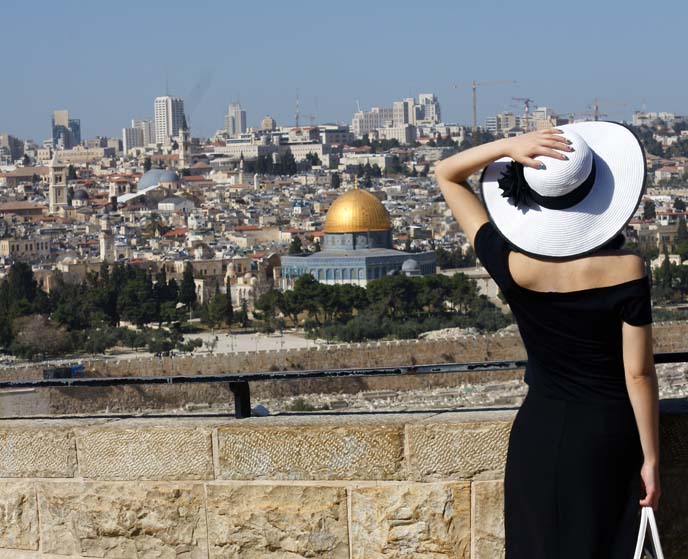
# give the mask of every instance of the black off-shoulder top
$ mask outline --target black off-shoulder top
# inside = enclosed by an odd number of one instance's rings
[[[637,326],[652,323],[649,277],[645,277],[606,287],[600,287],[568,292],[539,292],[522,287],[515,282],[508,269],[508,254],[513,249],[489,221],[479,228],[475,240],[476,255],[498,285],[508,303],[517,322],[528,356],[525,380],[531,390],[547,397],[583,403],[618,404],[630,405],[625,382],[622,349],[622,322]]]

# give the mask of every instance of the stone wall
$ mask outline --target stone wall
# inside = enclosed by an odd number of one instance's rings
[[[119,360],[84,360],[88,376],[128,376],[197,375],[236,372],[346,368],[475,361],[525,359],[525,352],[517,332],[503,331],[494,335],[457,337],[438,340],[410,340],[321,346],[308,348],[166,358],[150,358]],[[24,415],[46,408],[52,414],[88,413],[107,410],[117,412],[145,409],[176,409],[190,403],[208,403],[213,404],[233,402],[233,396],[226,385],[195,384],[191,385],[52,389],[25,396]],[[281,397],[313,393],[353,393],[371,390],[409,390],[521,378],[523,371],[504,371],[460,374],[443,374],[419,376],[322,379],[253,383],[251,390],[256,399]],[[657,323],[654,328],[654,344],[656,352],[688,351],[688,322]],[[42,378],[42,367],[33,365],[3,368],[2,378]],[[15,415],[3,412],[0,399],[0,416]]]
[[[284,558],[357,559],[498,559],[504,556],[502,479],[509,434],[515,410],[440,413],[295,415],[240,420],[172,419],[0,421],[0,558],[74,559],[78,557],[201,559],[280,559]],[[664,494],[658,517],[667,558],[688,559],[688,502],[684,472],[688,462],[688,402],[665,410],[661,415],[662,477]]]

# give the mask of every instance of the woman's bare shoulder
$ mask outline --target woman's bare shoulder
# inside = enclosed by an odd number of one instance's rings
[[[604,277],[607,283],[620,283],[642,278],[647,275],[644,259],[634,253],[627,250],[620,249],[602,252],[589,258],[590,265],[600,277]]]

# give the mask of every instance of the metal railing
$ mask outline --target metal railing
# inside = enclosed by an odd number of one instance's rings
[[[320,370],[293,370],[240,373],[229,373],[202,375],[103,377],[0,380],[0,389],[67,387],[95,387],[141,385],[170,385],[204,383],[227,383],[234,396],[235,418],[246,418],[251,416],[250,392],[250,383],[255,382],[366,377],[422,375],[444,373],[461,373],[514,370],[524,368],[528,362],[524,360],[508,360],[461,363],[450,363],[364,368],[344,368]],[[656,364],[679,363],[688,362],[688,352],[673,352],[671,353],[655,353],[654,358]]]

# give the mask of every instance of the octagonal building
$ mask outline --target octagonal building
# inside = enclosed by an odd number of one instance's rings
[[[290,289],[300,275],[309,273],[319,281],[328,284],[353,284],[365,286],[369,280],[396,273],[411,275],[426,275],[436,273],[436,259],[434,251],[407,253],[392,248],[392,227],[389,213],[377,197],[364,189],[354,188],[338,197],[328,210],[323,230],[324,236],[322,251],[300,255],[281,256],[281,277],[279,281],[281,289]]]

